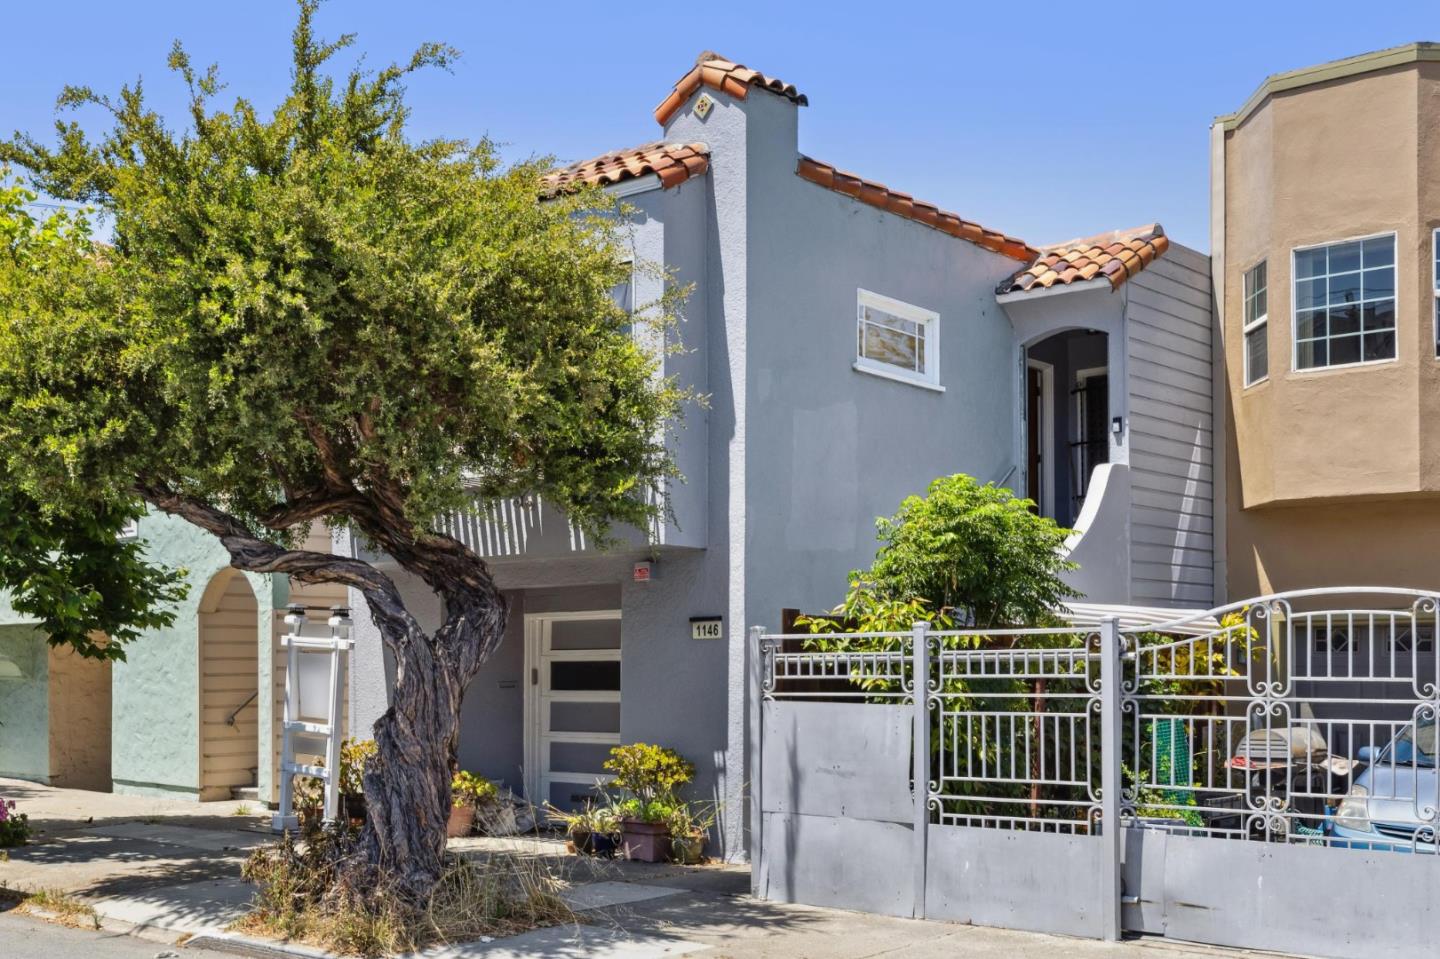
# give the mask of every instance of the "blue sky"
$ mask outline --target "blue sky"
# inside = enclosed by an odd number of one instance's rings
[[[402,58],[421,40],[444,40],[466,54],[453,74],[426,75],[409,85],[416,134],[495,138],[512,158],[547,154],[571,161],[657,137],[651,111],[704,48],[796,84],[812,103],[801,115],[801,151],[1038,244],[1159,219],[1180,243],[1208,248],[1207,141],[1210,119],[1238,107],[1266,75],[1387,46],[1440,37],[1434,3],[1168,3],[1093,5],[977,3],[612,3],[333,0],[319,14],[322,34],[354,31],[372,64]],[[44,132],[52,121],[54,97],[64,83],[85,83],[107,92],[142,75],[155,104],[181,123],[181,90],[163,66],[172,39],[182,38],[197,62],[218,62],[231,91],[270,106],[287,83],[290,0],[49,2],[10,6],[5,70],[0,73],[0,128]]]

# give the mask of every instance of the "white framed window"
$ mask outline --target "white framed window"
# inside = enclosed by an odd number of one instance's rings
[[[1299,370],[1330,368],[1395,360],[1397,355],[1395,257],[1396,235],[1391,233],[1293,250],[1294,369]]]
[[[1432,287],[1434,291],[1434,320],[1433,333],[1435,342],[1436,356],[1440,358],[1440,229],[1435,229],[1432,234]]]
[[[860,371],[943,391],[939,383],[939,313],[859,288],[857,292],[857,352],[854,368]]]
[[[1244,273],[1243,317],[1244,361],[1244,383],[1247,387],[1258,383],[1268,378],[1268,320],[1267,263],[1263,260]]]
[[[138,519],[131,519],[126,522],[117,534],[117,539],[121,541],[129,541],[137,539],[139,535]]]

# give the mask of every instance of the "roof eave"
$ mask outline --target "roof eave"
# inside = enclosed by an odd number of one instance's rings
[[[1417,42],[1272,75],[1266,78],[1241,108],[1233,113],[1216,117],[1212,125],[1219,126],[1227,132],[1239,126],[1272,95],[1319,83],[1352,77],[1411,63],[1440,61],[1440,43]]]
[[[1001,304],[1021,302],[1029,302],[1052,296],[1069,293],[1079,293],[1097,290],[1103,290],[1113,293],[1117,288],[1112,285],[1108,277],[1098,275],[1088,280],[1065,283],[1055,283],[1048,287],[1039,287],[1033,286],[1027,289],[1017,290],[996,294],[996,301]]]

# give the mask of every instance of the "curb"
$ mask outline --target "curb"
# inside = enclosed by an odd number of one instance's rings
[[[315,947],[255,938],[232,933],[199,933],[184,942],[184,948],[206,950],[261,959],[279,959],[291,957],[301,957],[305,959],[341,959],[338,955]]]

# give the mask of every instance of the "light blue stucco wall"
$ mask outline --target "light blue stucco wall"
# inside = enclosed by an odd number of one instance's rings
[[[48,782],[50,773],[48,723],[48,648],[43,635],[28,625],[0,625],[0,777]]]
[[[151,512],[140,520],[139,532],[149,560],[187,571],[188,595],[178,606],[172,626],[147,632],[126,646],[126,661],[115,663],[112,682],[112,773],[115,791],[129,794],[198,797],[200,769],[199,612],[205,589],[217,573],[229,566],[229,556],[215,537],[179,519]],[[259,689],[270,689],[270,626],[275,605],[271,577],[245,574],[258,601],[257,643],[261,651]],[[262,742],[268,750],[268,731],[262,721]],[[261,763],[261,775],[267,775],[268,763]]]
[[[206,588],[218,572],[229,567],[229,556],[215,537],[183,521],[150,512],[139,521],[139,534],[147,559],[162,566],[185,569],[189,595],[175,608],[175,622],[168,628],[147,631],[126,646],[126,660],[113,664],[111,765],[114,791],[129,794],[165,796],[199,796],[200,731],[199,610]],[[48,778],[49,751],[47,645],[28,620],[10,607],[7,594],[0,594],[0,673],[8,672],[5,659],[19,664],[25,679],[0,681],[0,774],[40,780]],[[274,610],[286,602],[287,584],[283,577],[244,574],[257,599],[258,689],[271,688],[271,625]],[[261,755],[267,749],[272,709],[267,695],[257,700],[261,723]],[[261,789],[268,788],[269,764],[260,763]]]

